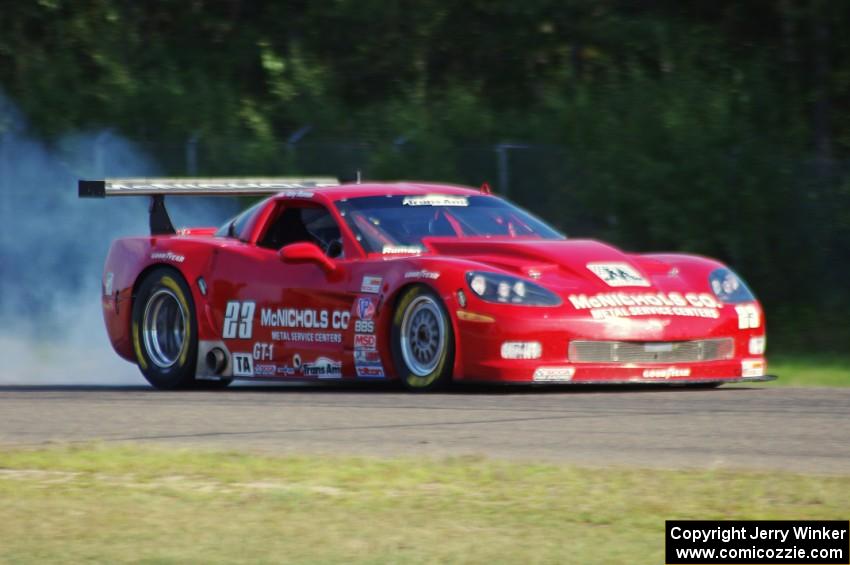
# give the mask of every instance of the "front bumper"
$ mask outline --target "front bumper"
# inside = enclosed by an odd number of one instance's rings
[[[764,329],[739,331],[736,320],[704,321],[666,325],[652,320],[628,320],[615,326],[581,318],[515,315],[508,318],[491,317],[486,321],[458,316],[458,356],[456,375],[462,381],[544,384],[632,385],[637,384],[701,384],[770,381],[777,377],[767,375],[767,364],[763,354],[750,354],[748,344],[751,337],[764,335]],[[686,359],[673,362],[654,360],[587,362],[571,358],[570,342],[576,340],[638,342],[647,344],[690,341],[733,338],[734,349],[729,352],[730,357],[707,360]],[[537,359],[504,359],[501,344],[508,342],[538,342]]]
[[[540,384],[577,384],[600,385],[647,384],[677,384],[763,382],[775,380],[776,376],[766,374],[743,376],[740,359],[700,363],[676,364],[572,364],[562,359],[513,360],[494,360],[477,362],[472,371],[466,370],[460,380],[469,381]]]

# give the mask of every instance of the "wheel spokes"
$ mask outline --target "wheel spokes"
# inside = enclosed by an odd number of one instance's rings
[[[444,315],[433,298],[429,296],[419,296],[407,307],[402,323],[402,353],[408,366],[415,375],[424,376],[433,372],[439,363],[445,348],[446,335]]]
[[[148,356],[154,364],[161,368],[167,368],[173,366],[177,361],[185,346],[185,333],[188,313],[184,309],[174,292],[166,288],[161,288],[154,292],[148,300],[143,317],[143,335],[145,348]]]

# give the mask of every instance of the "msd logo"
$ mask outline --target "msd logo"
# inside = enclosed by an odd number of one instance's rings
[[[354,343],[354,350],[376,350],[376,336],[373,334],[355,334]]]

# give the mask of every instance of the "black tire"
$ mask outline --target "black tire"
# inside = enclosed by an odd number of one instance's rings
[[[131,335],[137,363],[142,373],[151,385],[158,389],[170,390],[194,387],[198,344],[197,322],[194,303],[189,287],[181,275],[175,269],[160,267],[150,272],[141,283],[133,303]]]
[[[437,390],[451,381],[454,362],[455,345],[452,325],[447,311],[440,297],[426,286],[417,285],[406,289],[397,301],[393,315],[391,334],[391,350],[396,373],[404,387],[411,391],[422,392]],[[405,332],[409,335],[405,342]]]

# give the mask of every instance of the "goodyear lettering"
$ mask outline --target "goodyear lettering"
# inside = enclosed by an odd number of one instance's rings
[[[151,252],[151,259],[156,260],[173,261],[179,263],[183,263],[185,260],[185,256],[177,254],[171,251],[163,252],[157,251]]]
[[[688,368],[667,367],[669,368],[651,369],[645,369],[642,374],[643,378],[652,379],[652,378],[665,379],[680,377],[689,377],[692,371]]]

